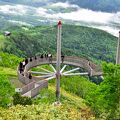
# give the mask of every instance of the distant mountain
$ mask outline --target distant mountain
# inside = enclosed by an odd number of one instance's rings
[[[120,11],[120,0],[68,0],[70,3],[79,5],[80,7],[87,8],[93,10],[99,11],[114,12]],[[60,1],[64,2],[67,0],[61,0]]]
[[[48,3],[54,2],[54,0],[0,0],[0,1],[10,3],[19,4],[28,5],[36,7],[38,7],[46,5]]]
[[[70,3],[78,5],[79,7],[86,8],[97,11],[102,11],[111,12],[115,12],[120,11],[120,0],[2,0],[0,1],[12,3],[19,4],[29,5],[38,7],[39,6],[43,6],[45,5],[54,2],[52,3],[59,2],[66,2],[66,1]]]
[[[117,42],[117,38],[103,31],[96,29],[86,27],[70,25],[63,25],[62,40],[62,51],[65,55],[74,56],[81,56],[92,59],[92,60],[97,61],[101,60],[115,62],[115,58]],[[42,26],[36,27],[30,28],[32,27],[27,27],[23,26],[22,28],[10,28],[8,29],[12,34],[10,38],[5,39],[4,46],[3,44],[2,50],[5,52],[11,53],[16,55],[19,56],[25,57],[26,56],[33,56],[37,54],[39,54],[51,52],[52,54],[56,54],[56,41],[57,27],[55,26]]]
[[[64,23],[78,25],[87,26],[101,29],[106,31],[116,36],[118,36],[118,32],[120,28],[120,11],[119,13],[120,7],[120,1],[118,0],[0,0],[0,29],[6,28],[7,31],[8,25],[24,25],[31,26],[48,25],[52,25],[56,23],[57,21],[61,19]],[[117,12],[115,13],[106,13],[108,12]],[[100,12],[103,11],[105,12]]]

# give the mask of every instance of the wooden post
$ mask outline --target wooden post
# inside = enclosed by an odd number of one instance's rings
[[[60,72],[61,58],[61,34],[62,30],[61,32],[62,28],[62,24],[60,20],[58,23],[58,27],[57,40],[57,57],[56,70],[56,98],[58,103],[60,100]]]
[[[116,60],[116,64],[120,64],[120,31],[119,31],[118,44],[117,49]]]

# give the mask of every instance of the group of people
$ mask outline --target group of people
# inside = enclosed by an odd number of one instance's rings
[[[20,74],[21,72],[24,77],[24,72],[23,74],[25,66],[29,63],[27,62],[32,62],[34,58],[34,60],[36,60],[39,58],[36,56],[34,57],[30,57],[29,59],[27,58],[22,62],[19,63],[19,68]],[[50,62],[52,62],[52,54],[44,54],[46,55],[42,54],[41,53],[40,58],[43,59],[44,58],[49,59]],[[30,72],[28,76],[30,80],[31,78],[32,80],[32,76]]]
[[[19,63],[19,68],[20,74],[21,72],[24,77],[24,70],[25,66],[29,63],[27,62],[32,62],[34,60],[32,59],[37,60],[39,58],[36,56],[34,57],[30,57],[29,59],[27,58],[22,62]],[[53,63],[52,62],[52,54],[41,54],[40,57],[41,59],[46,58],[46,60],[49,59],[49,62]],[[64,61],[64,55],[61,55],[61,60],[63,64]],[[32,76],[30,72],[28,75],[29,79],[32,79]]]
[[[21,62],[20,61],[19,68],[20,74],[21,72],[24,77],[24,72],[23,74],[25,66],[27,65],[29,61],[28,62],[28,58],[26,58],[25,61]],[[32,79],[32,76],[30,72],[28,75],[29,79]],[[30,60],[32,60],[31,57]]]
[[[46,58],[46,60],[49,59],[49,62],[52,62],[52,54],[41,54],[40,57],[41,59]],[[37,59],[36,55],[35,57],[35,61]]]
[[[43,54],[42,53],[41,58],[45,58],[48,59],[49,57],[49,61],[52,61],[52,54]]]

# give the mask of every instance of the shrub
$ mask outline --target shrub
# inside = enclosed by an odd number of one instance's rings
[[[15,68],[15,70],[17,65],[18,67],[19,62],[23,60],[23,59],[16,56],[15,55],[6,53],[0,52],[0,66],[12,68]]]
[[[20,93],[15,93],[13,97],[13,104],[16,105],[18,104],[23,105],[31,105],[32,103],[32,99],[28,97],[24,97],[19,94]]]
[[[12,103],[12,95],[13,95],[15,90],[14,89],[14,88],[11,84],[9,80],[8,80],[6,75],[4,74],[0,74],[0,106],[2,107],[6,107],[10,104]]]
[[[91,92],[87,97],[87,100],[93,109],[96,113],[96,115],[103,117],[104,114],[104,116],[107,120],[111,119],[109,120],[115,120],[119,118],[120,118],[120,111],[119,113],[120,105],[120,65],[115,65],[111,63],[108,64],[106,63],[103,64],[104,79],[103,81],[96,90],[92,91]]]

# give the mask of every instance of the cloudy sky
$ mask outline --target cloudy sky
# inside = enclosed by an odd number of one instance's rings
[[[98,11],[98,12],[86,9],[80,8],[80,7],[76,5],[70,4],[68,2],[62,3],[63,2],[59,2],[57,3],[53,3],[43,6],[39,7],[35,7],[16,4],[12,4],[0,5],[0,12],[3,16],[4,18],[4,15],[9,15],[9,17],[8,21],[11,22],[17,22],[21,24],[25,24],[29,25],[29,20],[28,18],[25,22],[23,18],[23,21],[18,19],[13,19],[19,16],[24,18],[24,16],[27,16],[31,18],[35,18],[37,22],[38,21],[50,20],[51,21],[56,22],[61,19],[61,20],[68,21],[68,20],[74,22],[75,24],[82,25],[84,21],[85,24],[84,25],[93,27],[101,29],[106,31],[117,36],[118,36],[118,32],[120,29],[120,14],[119,10],[117,13],[110,13],[102,12]],[[13,16],[15,17],[12,17]]]

